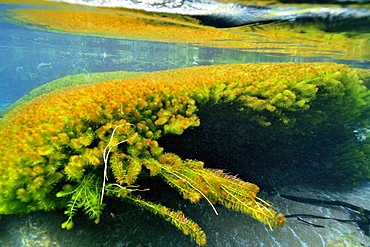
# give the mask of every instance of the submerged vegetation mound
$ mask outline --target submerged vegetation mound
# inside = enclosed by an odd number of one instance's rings
[[[27,102],[36,97],[50,92],[70,86],[75,85],[73,86],[80,85],[89,84],[114,79],[131,78],[144,73],[142,72],[115,71],[113,71],[115,72],[107,72],[95,73],[83,74],[71,75],[67,76],[54,80],[34,89],[27,94],[6,108],[0,111],[0,117],[4,116],[4,115],[17,106],[23,103]]]
[[[211,115],[220,116],[223,124],[234,115],[247,126],[253,123],[271,133],[271,140],[280,137],[268,129],[279,130],[279,135],[294,136],[308,136],[320,129],[333,126],[336,131],[346,131],[346,142],[334,146],[326,161],[332,159],[336,163],[330,163],[334,171],[341,171],[342,167],[353,166],[350,175],[358,180],[369,178],[368,145],[365,137],[361,139],[354,131],[365,129],[369,123],[365,121],[369,106],[369,92],[358,78],[358,72],[343,65],[326,63],[310,64],[243,64],[196,67],[144,74],[142,78],[113,80],[67,88],[35,98],[11,111],[0,120],[0,201],[0,214],[15,214],[63,208],[68,218],[61,226],[68,229],[73,227],[72,219],[78,209],[82,209],[93,219],[98,222],[104,207],[105,196],[117,197],[160,215],[194,239],[200,245],[206,245],[205,234],[199,226],[180,211],[176,211],[145,199],[146,187],[140,187],[140,181],[160,177],[168,184],[177,189],[184,198],[195,203],[204,198],[217,214],[214,204],[220,204],[233,210],[245,213],[273,228],[283,225],[285,218],[274,210],[273,206],[256,196],[259,190],[258,186],[226,173],[222,170],[205,168],[203,162],[166,151],[160,144],[162,139],[179,136],[203,126],[202,118],[215,120],[204,122],[216,130],[220,123]],[[277,147],[269,151],[269,157],[282,157]],[[231,110],[216,114],[221,105]],[[219,140],[223,133],[213,133]],[[229,143],[223,143],[227,152]],[[251,169],[246,163],[244,170]],[[187,145],[198,145],[195,141]]]

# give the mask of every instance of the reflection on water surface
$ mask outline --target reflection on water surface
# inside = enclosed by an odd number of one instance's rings
[[[349,9],[343,12],[348,14],[336,14],[335,10],[327,9],[323,18],[315,19],[315,16],[301,20],[297,17],[301,13],[296,10],[294,18],[281,14],[286,17],[284,21],[272,22],[274,19],[268,15],[262,15],[266,20],[242,26],[238,25],[230,28],[217,28],[201,25],[201,21],[193,16],[176,15],[164,13],[156,13],[118,8],[91,8],[82,6],[72,7],[67,5],[40,1],[36,2],[37,8],[17,8],[4,10],[4,16],[7,21],[32,28],[51,31],[73,33],[97,36],[179,43],[192,43],[200,46],[224,48],[232,48],[247,51],[257,49],[261,52],[273,52],[292,55],[316,56],[321,55],[344,59],[355,59],[360,60],[368,58],[368,29],[367,24],[369,13],[367,8]],[[211,23],[219,23],[217,19]],[[269,14],[273,10],[266,10]]]

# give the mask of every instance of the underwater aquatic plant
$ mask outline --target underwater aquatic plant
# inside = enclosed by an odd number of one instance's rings
[[[35,97],[63,88],[70,86],[74,86],[79,85],[88,84],[114,79],[130,78],[141,74],[144,72],[113,71],[115,72],[107,72],[95,73],[83,74],[71,75],[60,78],[47,83],[34,89],[6,108],[0,111],[0,116],[4,116],[8,112],[13,109],[17,106],[30,100]]]
[[[198,127],[201,123],[197,113],[221,105],[229,105],[252,121],[264,126],[279,125],[288,126],[294,134],[309,131],[331,116],[335,116],[337,121],[344,124],[356,120],[367,108],[368,92],[358,79],[355,71],[344,65],[326,63],[320,64],[242,64],[196,67],[144,74],[142,78],[113,80],[67,88],[35,98],[11,111],[0,120],[0,201],[0,214],[15,214],[64,208],[69,219],[61,225],[69,230],[73,225],[72,218],[78,209],[82,209],[98,223],[104,204],[103,195],[118,197],[160,215],[194,239],[200,245],[206,245],[206,236],[200,227],[180,211],[174,211],[162,205],[145,200],[145,188],[140,187],[139,179],[161,177],[165,182],[179,191],[185,199],[195,203],[204,198],[212,205],[217,203],[231,209],[245,213],[266,224],[271,228],[284,225],[285,217],[275,211],[272,205],[257,197],[259,186],[244,181],[221,170],[205,168],[203,162],[195,160],[184,160],[174,153],[166,153],[158,142],[163,136],[180,135],[188,129]],[[297,123],[297,116],[310,122],[310,126],[302,129],[291,128]]]

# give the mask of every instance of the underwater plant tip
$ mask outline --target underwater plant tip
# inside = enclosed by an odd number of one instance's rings
[[[194,189],[200,193],[208,202],[210,204],[216,215],[219,215],[218,212],[212,203],[203,192],[202,192],[189,182],[189,181],[174,173],[173,173],[164,167],[162,166],[159,167],[165,170],[175,176],[187,183]]]

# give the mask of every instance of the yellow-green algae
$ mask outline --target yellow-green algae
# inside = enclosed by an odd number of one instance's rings
[[[195,203],[203,198],[213,205],[217,203],[249,215],[266,224],[271,228],[283,225],[285,218],[276,212],[270,204],[257,197],[258,187],[219,170],[204,168],[203,162],[194,160],[183,160],[175,154],[165,152],[157,141],[163,136],[180,135],[187,130],[198,126],[202,123],[197,114],[198,110],[205,112],[220,105],[228,105],[234,107],[250,121],[256,122],[263,126],[283,125],[294,133],[307,133],[332,117],[343,126],[360,118],[369,107],[368,89],[361,84],[356,71],[345,65],[326,63],[299,64],[287,63],[283,64],[241,64],[197,67],[149,73],[140,78],[112,80],[60,90],[36,98],[20,106],[0,120],[0,201],[0,214],[18,214],[41,210],[64,208],[69,219],[61,225],[69,230],[73,226],[72,217],[80,207],[97,222],[105,205],[100,202],[102,187],[106,196],[119,197],[162,216],[191,237],[200,245],[206,245],[205,234],[199,226],[180,211],[174,211],[162,205],[145,200],[145,189],[138,184],[138,178],[160,177],[167,183],[178,190],[184,197]],[[358,179],[369,177],[369,172],[361,175]],[[296,123],[305,123],[302,129]],[[367,164],[362,170],[370,170]]]
[[[30,100],[38,96],[51,92],[55,90],[64,88],[70,86],[89,84],[108,80],[115,79],[131,78],[139,75],[145,73],[143,72],[116,71],[110,72],[92,73],[86,74],[70,75],[54,80],[39,87],[31,91],[26,95],[4,109],[0,111],[0,116],[4,115],[17,106]],[[67,89],[63,89],[64,91]]]

